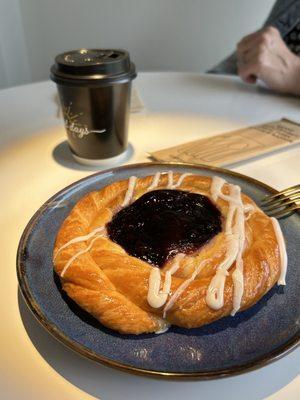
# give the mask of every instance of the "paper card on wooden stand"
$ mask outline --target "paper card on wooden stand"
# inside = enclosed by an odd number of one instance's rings
[[[159,161],[204,164],[215,166],[222,166],[241,161],[245,161],[254,157],[267,154],[275,150],[282,149],[293,144],[300,142],[300,125],[292,121],[285,119],[280,120],[245,128],[190,142],[154,152],[150,154],[152,159]]]

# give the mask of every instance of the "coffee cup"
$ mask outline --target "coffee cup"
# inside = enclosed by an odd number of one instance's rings
[[[135,66],[130,60],[129,54],[126,50],[94,49],[80,49],[59,54],[55,59],[55,63],[51,68],[51,78],[57,85],[61,105],[70,149],[74,157],[78,162],[89,165],[100,165],[104,162],[118,161],[122,158],[127,148],[128,138],[128,125],[130,106],[131,82],[136,76]]]

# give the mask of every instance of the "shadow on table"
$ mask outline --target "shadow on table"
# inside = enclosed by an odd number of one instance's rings
[[[52,155],[56,162],[64,167],[75,170],[90,171],[95,171],[123,164],[127,162],[132,158],[134,154],[134,150],[133,146],[129,142],[127,150],[124,153],[122,159],[117,163],[112,164],[111,162],[107,161],[107,163],[100,166],[89,166],[80,164],[75,161],[69,148],[67,141],[63,141],[56,146],[53,150]]]
[[[188,396],[192,399],[201,397],[214,399],[222,396],[222,400],[240,400],[242,395],[243,400],[253,400],[265,398],[278,391],[288,384],[299,374],[300,352],[296,351],[270,366],[240,376],[210,381],[173,381],[171,386],[169,381],[155,379],[146,377],[129,375],[129,374],[105,367],[82,357],[68,349],[44,330],[35,319],[27,307],[19,290],[18,295],[19,310],[24,327],[32,343],[47,363],[72,384],[91,395],[103,399],[137,399],[152,400],[153,397],[174,400]]]

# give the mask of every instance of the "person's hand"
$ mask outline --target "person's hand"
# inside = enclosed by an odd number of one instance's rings
[[[282,39],[279,32],[276,28],[270,26],[244,37],[237,45],[238,73],[242,80],[248,83],[255,83],[257,79],[261,80],[270,88],[278,92],[295,94],[300,95],[300,58],[290,51]]]

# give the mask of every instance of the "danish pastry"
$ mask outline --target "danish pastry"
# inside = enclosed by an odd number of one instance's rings
[[[270,290],[275,283],[284,285],[287,265],[287,258],[284,239],[278,222],[261,211],[251,198],[242,193],[239,186],[229,183],[219,177],[201,176],[189,173],[180,174],[169,171],[139,178],[133,176],[126,180],[119,181],[84,196],[75,206],[63,223],[57,235],[53,255],[54,269],[60,278],[63,289],[71,299],[107,327],[124,334],[159,333],[166,331],[171,324],[187,328],[199,327],[252,306]]]

